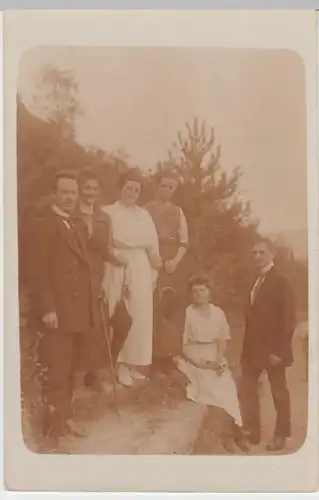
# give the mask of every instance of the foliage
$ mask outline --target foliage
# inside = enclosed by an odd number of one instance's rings
[[[308,307],[308,264],[306,260],[296,259],[291,249],[282,234],[278,234],[275,239],[276,253],[276,264],[281,270],[290,280],[293,286],[295,293],[295,297],[298,311],[303,314],[307,313]]]
[[[78,86],[74,75],[71,71],[61,70],[51,65],[46,65],[39,74],[39,80],[36,86],[36,92],[33,97],[33,107],[36,113],[44,120],[55,124],[60,132],[60,135],[64,138],[69,137],[74,139],[75,133],[74,124],[79,117],[83,115],[78,98]]]
[[[153,196],[155,178],[162,170],[171,169],[177,173],[181,182],[175,200],[183,209],[188,220],[190,239],[189,265],[185,266],[189,272],[206,271],[211,275],[217,300],[221,303],[244,300],[253,273],[250,256],[250,248],[258,230],[258,223],[251,220],[249,203],[241,198],[239,189],[242,172],[238,166],[228,173],[221,167],[222,150],[216,139],[214,128],[196,118],[191,122],[186,122],[184,130],[179,132],[166,160],[158,162],[155,174],[146,175],[141,205]],[[131,162],[129,154],[124,150],[108,152],[96,147],[85,148],[75,141],[76,120],[83,115],[79,102],[77,85],[72,73],[48,66],[44,68],[33,101],[38,117],[29,111],[18,96],[17,111],[18,200],[20,229],[20,264],[23,260],[23,241],[27,233],[27,219],[30,214],[48,202],[53,174],[60,168],[80,169],[87,166],[96,168],[101,178],[104,204],[113,202],[117,195],[117,182],[120,174],[127,169]],[[279,240],[279,260],[287,262],[287,256],[283,255]],[[295,262],[290,268],[298,266],[300,277],[305,269]]]
[[[238,296],[238,292],[247,282],[247,269],[251,265],[247,258],[250,246],[257,233],[258,225],[250,221],[250,205],[241,199],[239,192],[239,185],[242,174],[238,167],[234,168],[232,172],[228,173],[223,170],[221,164],[221,146],[216,144],[215,131],[213,127],[208,127],[206,123],[195,118],[191,123],[186,122],[184,133],[179,132],[166,161],[158,163],[155,176],[169,168],[177,173],[181,181],[181,185],[176,197],[176,201],[183,209],[188,220],[190,231],[190,238],[192,258],[194,263],[194,269],[210,273],[216,294],[220,299]]]
[[[40,210],[48,204],[53,178],[58,169],[73,169],[78,171],[82,168],[89,166],[96,169],[100,175],[103,189],[103,203],[113,202],[116,195],[116,184],[120,173],[127,167],[128,157],[127,153],[122,150],[108,153],[98,148],[93,147],[85,148],[77,143],[75,137],[75,121],[81,113],[77,92],[77,86],[71,73],[46,66],[43,72],[33,100],[35,104],[33,108],[37,111],[37,115],[30,112],[22,101],[18,94],[17,99],[17,144],[18,192],[20,279],[24,277],[24,242],[28,235],[28,223],[34,212]]]

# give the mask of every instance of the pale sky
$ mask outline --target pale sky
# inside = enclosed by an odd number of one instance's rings
[[[144,168],[153,168],[158,160],[165,159],[178,130],[184,128],[184,123],[196,116],[214,126],[216,138],[222,147],[221,165],[228,170],[238,165],[242,167],[241,194],[252,202],[252,217],[260,219],[261,229],[267,232],[307,228],[306,193],[306,117],[303,64],[293,52],[246,49],[124,48],[42,48],[27,52],[22,59],[20,68],[19,89],[27,105],[34,90],[34,84],[39,70],[46,64],[52,64],[60,68],[72,70],[79,86],[79,97],[85,116],[77,125],[78,141],[85,145],[96,145],[108,151],[125,148],[137,164]]]

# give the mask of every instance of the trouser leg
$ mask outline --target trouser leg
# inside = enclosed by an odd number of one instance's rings
[[[274,435],[277,437],[281,437],[286,438],[291,436],[291,417],[290,396],[287,384],[286,375],[286,368],[281,366],[272,367],[267,370],[270,387],[275,408],[277,415]]]
[[[244,429],[250,433],[250,434],[256,441],[260,439],[261,435],[261,428],[260,405],[258,390],[258,383],[261,373],[260,369],[247,363],[243,363],[242,368],[242,375],[240,392],[241,394],[241,401],[243,424]]]
[[[44,407],[43,426],[42,430],[44,435],[56,439],[64,433],[66,420],[71,416],[72,410],[73,377],[72,368],[72,359],[74,339],[73,334],[56,330],[45,332],[44,336],[41,340],[39,352],[40,362],[43,369],[43,383],[42,383]]]

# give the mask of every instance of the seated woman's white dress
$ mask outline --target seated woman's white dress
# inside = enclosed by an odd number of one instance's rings
[[[128,265],[126,279],[129,289],[129,295],[126,300],[127,308],[133,320],[127,339],[117,361],[138,366],[146,366],[152,363],[153,317],[153,286],[158,274],[151,266],[148,254],[159,254],[157,233],[152,219],[148,212],[136,205],[128,207],[118,201],[112,205],[103,207],[102,210],[110,216],[115,255],[122,255],[127,259]],[[115,306],[121,296],[123,280],[124,268],[108,263],[108,295],[110,314],[111,316]]]
[[[201,404],[214,406],[222,408],[230,415],[234,418],[236,424],[241,426],[242,422],[236,386],[230,370],[228,366],[221,375],[212,369],[202,369],[195,366],[184,358],[181,358],[178,363],[178,368],[185,374],[189,381],[187,388],[187,398]],[[207,362],[216,360],[217,350],[217,339],[226,340],[230,339],[229,327],[225,315],[221,309],[210,303],[210,311],[207,317],[200,313],[198,309],[192,305],[187,308],[183,341],[183,351],[186,356],[197,362]],[[226,365],[226,358],[224,362]]]

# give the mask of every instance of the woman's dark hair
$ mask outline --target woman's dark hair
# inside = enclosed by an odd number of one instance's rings
[[[77,172],[70,170],[60,170],[58,171],[57,171],[54,177],[52,182],[51,189],[52,191],[56,191],[58,183],[60,179],[69,179],[74,180],[78,182],[78,177]]]
[[[161,171],[155,175],[155,181],[158,186],[162,180],[162,179],[166,178],[175,180],[178,186],[180,183],[180,179],[177,173],[174,171],[170,169],[166,169]]]
[[[141,190],[142,190],[144,183],[144,182],[140,169],[136,168],[130,168],[130,169],[123,173],[120,177],[118,183],[118,187],[122,190],[126,183],[130,181],[138,182],[141,186]]]
[[[203,274],[199,275],[196,275],[191,277],[188,282],[188,290],[191,292],[194,286],[198,285],[202,285],[206,287],[211,291],[212,289],[211,283],[209,278],[207,275]]]
[[[91,180],[95,180],[99,185],[101,188],[101,180],[99,174],[92,168],[84,168],[80,173],[78,179],[79,185],[82,186],[88,181]]]

